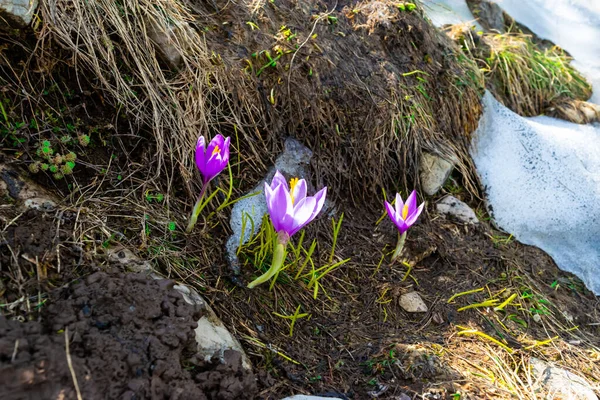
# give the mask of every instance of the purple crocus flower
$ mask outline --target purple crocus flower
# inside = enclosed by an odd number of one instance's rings
[[[230,150],[229,152],[230,138],[224,138],[221,134],[217,134],[208,145],[208,147],[205,146],[205,138],[201,135],[197,141],[195,157],[196,164],[202,175],[204,186],[217,175],[227,166],[229,160]]]
[[[195,204],[186,229],[187,234],[191,232],[196,223],[202,207],[202,201],[208,187],[208,183],[224,169],[228,164],[230,152],[229,150],[230,138],[224,138],[221,134],[217,134],[206,147],[204,137],[200,136],[197,142],[196,147],[195,158],[196,164],[202,175],[203,183],[199,197]]]
[[[313,196],[307,196],[307,185],[304,179],[293,178],[290,182],[289,186],[282,174],[277,171],[270,185],[265,182],[265,193],[269,214],[274,227],[278,234],[286,234],[288,238],[292,236],[315,218],[322,208],[325,201],[327,188],[323,188]]]
[[[399,230],[401,234],[405,233],[416,221],[423,209],[425,203],[422,203],[417,209],[417,194],[414,190],[407,199],[406,203],[404,203],[399,193],[396,196],[395,209],[391,204],[386,201],[385,204],[386,209],[389,216]]]
[[[282,174],[277,171],[270,185],[265,182],[265,193],[269,214],[274,227],[277,232],[277,242],[274,247],[272,264],[269,270],[248,284],[248,288],[253,288],[268,281],[280,271],[284,263],[287,243],[289,238],[313,220],[323,207],[326,197],[327,187],[322,189],[313,196],[307,196],[307,185],[304,179],[293,178],[290,182],[289,186]]]

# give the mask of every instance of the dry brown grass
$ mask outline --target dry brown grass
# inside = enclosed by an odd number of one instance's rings
[[[472,191],[476,193],[466,149],[468,135],[475,127],[480,110],[476,83],[457,59],[459,53],[450,43],[422,18],[421,11],[400,11],[392,1],[364,1],[338,12],[317,0],[313,5],[322,12],[313,12],[290,1],[273,4],[256,2],[233,5],[223,2],[197,2],[187,5],[172,1],[131,0],[120,2],[103,1],[95,2],[53,0],[42,4],[42,16],[45,26],[62,45],[73,52],[72,62],[81,67],[81,72],[94,75],[109,99],[152,130],[155,137],[159,162],[154,172],[163,171],[171,184],[175,172],[189,185],[193,175],[192,146],[199,133],[211,136],[217,131],[236,136],[237,152],[261,175],[278,149],[284,136],[296,136],[315,151],[315,168],[318,179],[332,187],[332,193],[339,195],[350,185],[353,200],[365,199],[367,193],[377,193],[380,186],[413,185],[419,180],[416,171],[421,151],[426,150],[459,160],[459,167]],[[166,69],[148,35],[149,29],[169,33],[174,48],[183,57],[179,70]],[[271,66],[268,57],[278,59]],[[196,190],[188,186],[191,197]]]

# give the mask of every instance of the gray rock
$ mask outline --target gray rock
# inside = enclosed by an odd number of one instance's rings
[[[58,198],[34,182],[28,179],[18,170],[13,168],[7,164],[0,164],[0,198],[11,198],[14,202],[14,206],[18,209],[22,211],[29,209],[34,209],[40,211],[53,211],[59,202]]]
[[[38,0],[0,0],[0,26],[4,24],[19,28],[25,27],[30,24],[34,14],[38,6]]]
[[[399,300],[400,306],[406,311],[410,313],[418,313],[427,312],[428,308],[418,293],[413,291],[402,295]]]
[[[592,389],[590,384],[583,378],[575,374],[547,363],[537,358],[531,358],[531,364],[534,375],[537,381],[543,385],[549,392],[549,398],[577,400],[598,400],[598,398]]]
[[[122,246],[119,245],[114,247],[109,248],[107,252],[109,261],[113,263],[118,264],[132,272],[141,272],[152,271],[152,265],[147,261],[142,260],[138,257],[130,250]],[[162,279],[162,277],[152,275],[156,279]]]
[[[428,153],[423,153],[420,162],[419,171],[422,189],[426,192],[425,193],[431,196],[438,192],[442,187],[452,172],[454,166],[453,162],[440,157],[434,154]]]
[[[213,309],[208,304],[196,291],[184,285],[175,285],[174,289],[178,290],[189,304],[198,305],[204,312],[204,316],[197,322],[199,326],[195,329],[198,354],[206,361],[210,361],[214,356],[218,356],[222,363],[224,363],[224,352],[227,350],[234,350],[239,352],[242,357],[242,365],[246,370],[251,371],[252,366],[240,343],[228,330],[223,323],[217,316]]]
[[[237,251],[240,245],[245,243],[254,235],[258,232],[261,226],[263,217],[268,211],[264,194],[264,182],[270,182],[277,170],[287,176],[293,177],[306,178],[307,174],[306,167],[309,163],[312,156],[312,151],[304,146],[295,139],[287,138],[284,144],[284,151],[277,159],[274,167],[270,170],[265,179],[247,194],[257,193],[255,195],[236,202],[231,212],[230,225],[233,233],[226,245],[226,249],[231,268],[235,273],[239,273],[239,266],[237,256]],[[309,188],[309,193],[314,192],[313,188]]]
[[[56,203],[52,200],[47,198],[39,197],[31,198],[24,201],[24,207],[28,209],[34,209],[34,210],[47,212],[52,211],[56,208]]]
[[[461,222],[466,223],[475,224],[480,223],[474,211],[465,203],[459,200],[452,196],[446,196],[436,204],[436,208],[439,213],[445,215],[450,216]]]
[[[165,26],[165,23],[161,24],[154,20],[147,20],[147,32],[148,36],[152,41],[156,50],[162,58],[172,69],[176,69],[181,65],[182,61],[181,44],[178,43],[178,32],[181,28],[173,26]]]
[[[482,26],[487,30],[492,30],[501,33],[505,33],[505,20],[502,8],[494,2],[487,0],[468,0],[467,3],[472,12]]]

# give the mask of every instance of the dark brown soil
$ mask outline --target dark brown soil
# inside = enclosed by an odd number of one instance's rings
[[[251,399],[256,389],[254,376],[243,371],[239,352],[229,351],[225,353],[225,365],[217,361],[208,363],[194,357],[196,344],[194,330],[201,315],[198,309],[186,303],[169,281],[158,281],[139,274],[110,274],[98,272],[52,295],[51,303],[42,315],[41,321],[21,322],[0,317],[0,399],[24,399],[77,398],[74,380],[74,374],[83,399]],[[69,342],[68,353],[64,336],[68,332]]]
[[[406,258],[418,260],[409,277],[405,276],[407,268],[399,263],[390,266],[388,259],[377,268],[385,246],[392,250],[398,233],[387,217],[376,229],[374,224],[381,215],[377,210],[347,209],[336,255],[341,259],[351,257],[351,261],[323,281],[323,290],[315,301],[303,282],[295,281],[283,272],[271,292],[266,284],[251,290],[230,291],[227,281],[217,285],[213,301],[221,318],[233,321],[237,332],[276,347],[296,364],[260,350],[251,339],[245,341],[257,368],[271,371],[272,375],[285,380],[281,387],[267,390],[269,400],[299,392],[315,394],[335,394],[341,398],[366,399],[377,393],[379,399],[395,399],[403,393],[418,398],[454,399],[453,393],[461,392],[463,399],[495,398],[486,388],[463,387],[463,382],[470,382],[471,377],[451,364],[441,349],[456,349],[453,340],[457,326],[472,326],[520,351],[523,334],[541,341],[548,338],[545,326],[534,322],[527,310],[540,306],[535,299],[541,299],[560,322],[569,325],[557,310],[569,313],[582,334],[598,335],[597,326],[588,326],[595,318],[597,307],[595,297],[573,275],[559,270],[549,256],[539,249],[513,241],[495,242],[491,238],[503,235],[484,222],[478,226],[463,225],[435,215],[423,215],[420,222],[410,230],[405,249]],[[489,311],[470,310],[458,312],[457,308],[486,300],[489,292],[495,293],[503,289],[511,290],[525,297],[531,291],[532,298],[522,301],[525,312],[519,314],[524,326],[509,320],[506,312],[503,322],[510,333],[499,330],[500,324]],[[321,265],[325,265],[331,222],[324,217],[307,228],[307,238],[318,237],[322,252]],[[400,295],[416,290],[430,309],[427,313],[408,314],[399,304]],[[311,318],[299,319],[294,328],[293,337],[289,337],[289,321],[273,315],[273,311],[290,316],[300,303],[302,312],[311,314]],[[450,305],[446,302],[452,295],[484,286],[486,291],[460,297]],[[242,269],[249,281],[257,273],[250,267]],[[457,354],[469,358],[464,347],[459,347]],[[571,339],[566,331],[560,334],[565,341]],[[557,291],[551,287],[554,281],[561,283]]]

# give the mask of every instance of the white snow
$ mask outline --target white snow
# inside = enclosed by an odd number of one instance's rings
[[[478,30],[482,29],[469,9],[465,1],[466,0],[426,0],[423,2],[427,15],[435,26],[440,27],[447,24],[470,23],[476,26]]]
[[[485,111],[474,137],[471,153],[486,191],[487,199],[496,223],[523,243],[538,246],[550,255],[561,269],[574,273],[596,294],[600,293],[600,127],[588,125],[579,125],[546,117],[522,118],[497,102],[488,91],[483,98]]]
[[[486,189],[487,199],[497,225],[513,235],[521,242],[537,246],[550,254],[560,268],[574,273],[583,280],[589,289],[600,295],[600,126],[578,125],[547,117],[522,118],[496,101],[489,92],[483,98],[485,109],[473,142],[471,151],[477,170]],[[594,92],[590,102],[600,103],[600,0],[495,0],[505,11],[540,37],[550,40],[570,53],[574,58],[573,65],[593,84]],[[446,23],[469,22],[472,18],[464,0],[429,0],[425,6],[432,20],[438,26]]]

